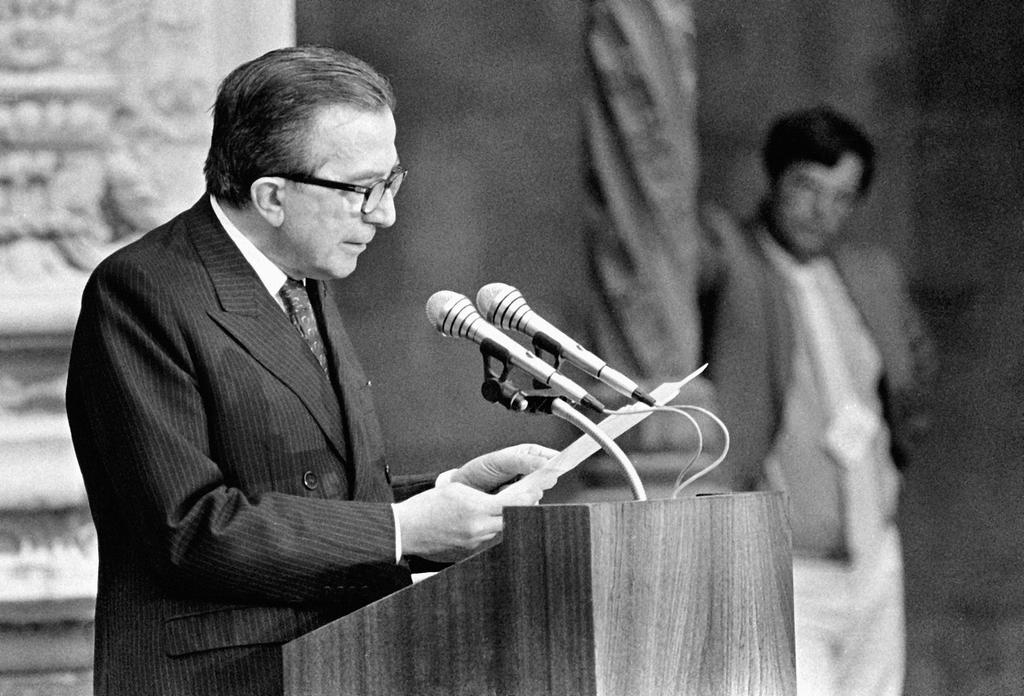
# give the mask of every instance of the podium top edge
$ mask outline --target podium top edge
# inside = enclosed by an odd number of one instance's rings
[[[544,508],[591,508],[604,506],[672,504],[692,504],[696,502],[704,502],[733,500],[737,501],[750,502],[772,499],[781,499],[785,497],[785,493],[781,491],[735,491],[737,492],[704,493],[676,498],[659,498],[642,501],[633,500],[609,501],[594,501],[575,503],[546,503],[542,502],[537,506],[521,506],[526,509],[539,507]]]

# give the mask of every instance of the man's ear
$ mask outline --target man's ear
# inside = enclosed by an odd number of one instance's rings
[[[279,227],[284,220],[283,200],[286,194],[284,190],[286,181],[280,177],[262,177],[255,180],[250,187],[250,196],[256,211],[272,226]]]

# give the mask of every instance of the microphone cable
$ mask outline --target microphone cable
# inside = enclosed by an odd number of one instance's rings
[[[665,404],[667,405],[643,406],[635,405],[630,412],[637,413],[670,413],[687,419],[694,429],[697,439],[697,445],[696,450],[687,463],[680,470],[673,484],[672,499],[678,498],[681,492],[688,486],[717,468],[727,457],[731,444],[731,436],[728,428],[720,418],[708,409],[699,406],[687,404]],[[699,424],[690,412],[698,413],[710,419],[721,430],[724,439],[722,450],[717,457],[710,464],[696,472],[687,478],[688,474],[703,453],[704,449],[704,434]],[[606,415],[618,415],[619,412],[609,409],[605,409],[601,412]]]

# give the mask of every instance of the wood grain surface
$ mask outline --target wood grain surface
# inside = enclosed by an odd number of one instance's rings
[[[790,544],[782,494],[748,493],[653,501],[507,508],[504,542],[284,646],[286,695],[337,694],[627,695],[666,694],[779,696],[795,693]]]

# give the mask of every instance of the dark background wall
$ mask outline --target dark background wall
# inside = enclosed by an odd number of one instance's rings
[[[910,660],[908,695],[1024,693],[1024,573],[1021,562],[1024,431],[1022,350],[1024,338],[1022,200],[1024,6],[1015,0],[950,3],[937,0],[795,0],[762,4],[728,0],[694,0],[698,40],[702,197],[743,215],[763,189],[756,149],[770,118],[781,110],[827,102],[859,118],[874,137],[882,155],[876,189],[855,221],[854,234],[889,245],[908,267],[916,297],[938,339],[942,360],[934,436],[908,473],[903,519],[907,559]],[[399,150],[413,174],[399,201],[399,222],[362,257],[357,274],[343,282],[351,331],[376,386],[377,402],[396,470],[429,469],[495,446],[530,439],[560,447],[572,434],[544,417],[515,416],[480,399],[481,358],[472,343],[443,338],[424,319],[423,304],[434,291],[447,288],[472,296],[486,282],[503,281],[519,286],[533,306],[570,330],[585,330],[590,294],[582,243],[579,113],[584,71],[582,37],[586,1],[371,2],[297,1],[298,40],[336,45],[362,56],[392,77],[399,95]]]
[[[910,654],[908,694],[1011,694],[1024,692],[1024,574],[1022,570],[1024,414],[1020,343],[1024,337],[1022,235],[1024,103],[1020,88],[1024,69],[1024,6],[1011,0],[962,4],[933,1],[789,2],[751,7],[749,3],[698,0],[704,195],[742,213],[763,184],[756,166],[757,144],[769,113],[819,102],[828,102],[858,117],[876,139],[881,154],[879,178],[870,201],[855,222],[855,235],[886,243],[902,258],[912,276],[914,293],[939,342],[941,367],[933,436],[908,472],[902,524],[906,548]]]
[[[391,78],[398,96],[398,149],[411,173],[398,201],[398,223],[382,233],[360,260],[357,272],[344,282],[346,318],[374,385],[377,405],[396,470],[435,469],[439,460],[454,461],[496,446],[531,439],[555,446],[569,442],[560,423],[543,416],[519,416],[484,401],[479,393],[483,372],[482,356],[472,342],[442,337],[427,321],[423,306],[435,290],[454,290],[474,299],[478,289],[488,282],[505,282],[518,287],[537,310],[566,325],[583,323],[584,263],[577,214],[580,193],[578,99],[583,69],[578,49],[584,7],[578,3],[548,2],[356,2],[297,2],[298,41],[335,45],[362,57]]]

